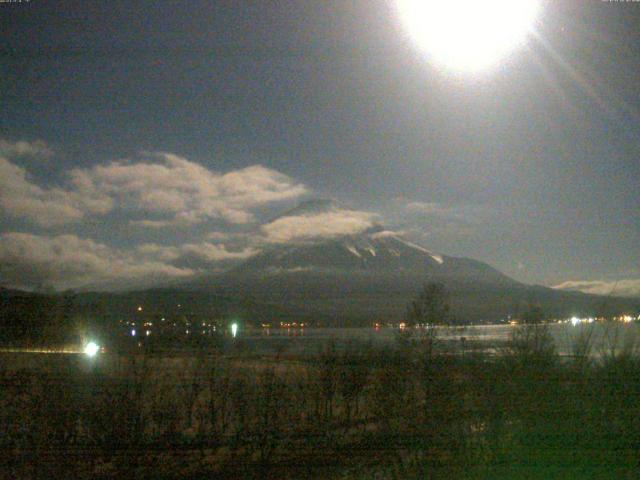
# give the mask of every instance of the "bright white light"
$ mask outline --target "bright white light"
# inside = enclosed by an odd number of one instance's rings
[[[522,42],[533,29],[533,25],[540,8],[540,0],[396,0],[399,13],[402,20],[419,47],[423,49],[439,63],[457,70],[479,70],[494,64]]]
[[[235,338],[237,334],[238,330],[238,325],[237,323],[233,323],[232,325],[231,323],[231,332],[233,337]]]
[[[137,330],[133,329],[131,331],[131,336],[136,336],[136,331]]]
[[[570,321],[573,326],[575,326],[581,323],[581,319],[578,318],[574,316],[574,317],[571,318]]]
[[[100,348],[97,344],[93,342],[90,342],[85,346],[84,353],[90,357],[94,357],[98,352]]]

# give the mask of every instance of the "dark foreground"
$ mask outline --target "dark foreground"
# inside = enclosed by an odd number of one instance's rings
[[[0,472],[3,478],[166,478],[337,478],[344,479],[479,478],[496,479],[533,478],[638,478],[640,474],[640,361],[631,348],[618,349],[591,361],[586,343],[568,360],[557,357],[547,331],[537,325],[511,339],[502,357],[448,355],[432,338],[400,338],[392,348],[356,346],[338,351],[329,343],[322,354],[309,358],[254,357],[248,354],[223,355],[202,351],[186,356],[128,355],[98,357],[92,365],[83,355],[46,355],[46,362],[31,363],[17,354],[2,354],[0,384]]]

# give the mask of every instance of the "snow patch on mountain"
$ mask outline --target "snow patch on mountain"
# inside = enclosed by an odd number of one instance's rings
[[[362,258],[362,256],[354,246],[350,245],[345,245],[346,249],[357,257]]]
[[[435,254],[424,248],[411,242],[398,238],[397,239],[397,240],[406,245],[417,250],[427,254],[433,259],[440,264],[443,264],[444,260],[442,256],[440,255]]]
[[[376,232],[369,235],[372,240],[388,239],[392,239],[402,244],[411,248],[419,251],[428,255],[439,264],[444,264],[444,258],[440,255],[434,253],[430,251],[425,248],[406,240],[402,238],[396,233],[392,231],[386,230],[382,231]],[[396,255],[397,250],[390,251],[392,252],[392,254]]]

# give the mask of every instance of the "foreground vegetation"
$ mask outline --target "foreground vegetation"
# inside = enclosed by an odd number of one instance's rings
[[[85,357],[60,356],[46,367],[22,367],[4,357],[0,386],[0,447],[2,451],[0,473],[9,478],[355,478],[638,478],[640,446],[640,361],[632,348],[614,349],[595,360],[589,354],[589,337],[577,342],[574,357],[568,360],[557,357],[545,326],[529,325],[518,329],[501,356],[447,355],[433,335],[400,335],[394,348],[378,349],[358,344],[339,351],[329,342],[321,355],[308,359],[256,358],[246,354],[223,355],[207,350],[180,357],[141,355],[104,356],[91,366]]]

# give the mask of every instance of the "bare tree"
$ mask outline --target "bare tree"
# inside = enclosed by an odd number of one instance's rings
[[[365,358],[361,355],[357,355],[350,348],[342,355],[337,381],[338,390],[345,403],[346,415],[347,422],[351,421],[352,415],[352,411],[357,418],[358,413],[359,398],[366,385],[370,371],[369,366]]]
[[[335,349],[335,343],[331,341],[319,357],[319,365],[318,380],[323,401],[323,411],[325,420],[331,420],[333,417],[333,401],[337,388],[337,357]]]
[[[543,366],[540,364],[548,364],[553,363],[556,353],[555,343],[549,329],[548,324],[544,323],[544,314],[542,310],[539,306],[530,306],[528,310],[523,314],[523,324],[516,327],[511,333],[507,349],[507,353],[520,360],[521,363],[531,366]]]
[[[422,289],[414,301],[412,301],[408,308],[406,319],[408,324],[412,326],[417,324],[421,324],[430,326],[441,325],[446,325],[450,323],[450,314],[449,295],[443,283],[430,282],[424,284]]]

